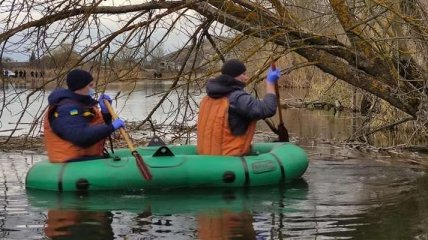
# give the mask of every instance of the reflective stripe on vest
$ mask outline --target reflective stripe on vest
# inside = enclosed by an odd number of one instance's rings
[[[53,110],[50,107],[44,117],[44,144],[47,151],[50,162],[59,162],[57,163],[65,162],[69,160],[81,158],[87,156],[102,156],[104,147],[105,139],[99,141],[93,145],[87,148],[78,147],[70,142],[59,137],[53,130],[50,125],[49,118],[50,112]],[[104,121],[102,115],[99,110],[94,108],[95,115],[93,119],[91,120],[90,125],[104,124]]]
[[[197,133],[197,148],[199,154],[210,155],[222,155],[241,156],[250,152],[250,148],[256,125],[256,121],[252,121],[249,125],[247,130],[244,134],[237,136],[233,135],[230,129],[228,119],[229,101],[227,97],[216,99],[206,96],[202,101],[200,105],[200,110],[198,118]]]

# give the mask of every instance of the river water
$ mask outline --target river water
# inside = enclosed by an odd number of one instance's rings
[[[362,150],[351,145],[339,144],[333,145],[328,142],[346,138],[352,133],[356,119],[348,115],[335,116],[327,112],[298,109],[288,109],[284,112],[285,122],[294,143],[304,148],[310,158],[310,165],[302,180],[288,185],[246,189],[203,189],[150,192],[113,192],[93,193],[82,195],[32,191],[25,190],[25,178],[27,170],[34,164],[46,157],[38,151],[9,151],[0,153],[0,239],[7,239],[428,239],[428,177],[419,163],[428,162],[428,156],[414,153],[396,153]],[[117,108],[127,120],[138,121],[145,117],[160,96],[153,93],[165,91],[165,86],[147,84],[138,88],[127,98],[120,99]],[[22,101],[17,105],[10,106],[8,116],[5,112],[1,118],[3,131],[9,129],[22,109]],[[31,109],[22,121],[32,121],[31,111],[38,111],[37,102],[45,103],[44,96],[32,101]],[[160,111],[152,117],[160,122],[168,120],[163,112],[176,102],[172,101]],[[260,133],[257,140],[265,140],[271,136]],[[112,89],[107,92],[113,96],[118,89]],[[287,97],[290,92],[286,90],[283,95]],[[27,125],[20,125],[24,132]],[[267,128],[261,123],[259,129]]]

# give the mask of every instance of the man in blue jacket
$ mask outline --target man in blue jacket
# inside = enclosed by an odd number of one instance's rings
[[[89,72],[79,69],[74,69],[68,74],[66,78],[68,89],[57,88],[48,97],[49,108],[44,120],[44,141],[50,162],[64,162],[72,160],[97,157],[103,156],[105,139],[116,130],[125,126],[124,120],[118,119],[111,122],[111,117],[104,103],[104,99],[111,102],[111,98],[107,94],[102,94],[98,101],[91,97],[95,92],[93,78]],[[100,107],[101,113],[98,107],[98,103]]]

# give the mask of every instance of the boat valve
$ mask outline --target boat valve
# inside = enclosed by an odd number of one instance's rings
[[[235,173],[231,171],[226,171],[223,175],[223,182],[227,183],[231,183],[235,181],[236,177]]]
[[[90,184],[87,179],[85,179],[81,178],[76,181],[76,188],[81,191],[85,191],[89,189]]]

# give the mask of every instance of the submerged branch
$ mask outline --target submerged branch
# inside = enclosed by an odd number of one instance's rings
[[[408,117],[397,121],[390,124],[385,125],[377,128],[368,132],[368,133],[361,134],[357,136],[352,136],[347,140],[350,141],[351,141],[362,138],[362,137],[366,137],[370,135],[374,134],[380,131],[394,127],[406,122],[413,120],[417,120],[413,117]]]

